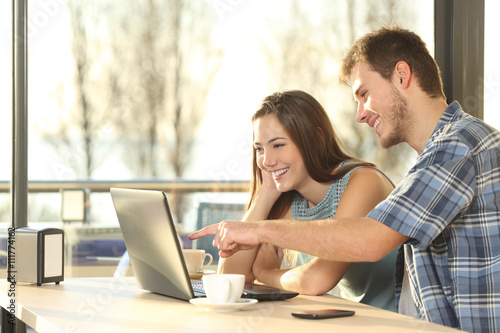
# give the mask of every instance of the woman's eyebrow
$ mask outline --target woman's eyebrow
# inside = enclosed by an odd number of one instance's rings
[[[285,140],[287,138],[281,137],[275,137],[277,138],[273,138],[268,141],[268,144],[281,139]]]
[[[273,142],[281,139],[286,140],[286,138],[284,137],[276,137],[274,138],[273,138],[269,140],[268,140],[267,144],[273,143]],[[254,146],[257,145],[263,145],[259,142],[255,141],[253,144]]]

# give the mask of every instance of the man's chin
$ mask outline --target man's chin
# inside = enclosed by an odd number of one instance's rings
[[[381,137],[379,134],[379,142],[382,147],[386,149],[390,148],[395,145],[397,144],[395,139],[393,138]]]
[[[379,141],[381,146],[385,149],[388,149],[397,145],[403,142],[404,141],[398,140],[384,140],[380,139]]]
[[[393,146],[381,140],[379,142],[382,148],[387,149]]]
[[[384,147],[382,148],[387,148],[386,145],[386,141],[381,137],[379,136],[381,135],[378,135],[379,139],[379,142],[380,146]]]

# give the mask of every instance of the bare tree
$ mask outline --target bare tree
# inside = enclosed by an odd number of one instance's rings
[[[192,151],[200,123],[203,119],[205,106],[211,83],[221,64],[222,52],[212,43],[212,29],[216,19],[215,14],[205,2],[175,0],[149,0],[147,1],[132,1],[109,6],[107,11],[109,40],[113,62],[108,69],[110,77],[109,82],[116,82],[113,94],[116,127],[122,139],[128,143],[125,155],[137,177],[149,177],[156,178],[170,174],[176,178],[182,178],[192,158]],[[170,197],[179,221],[183,220],[182,196]]]
[[[350,89],[338,84],[338,68],[344,53],[356,39],[365,33],[381,26],[403,21],[407,27],[411,20],[401,9],[401,2],[394,0],[351,0],[337,1],[326,0],[306,3],[298,0],[291,0],[288,12],[284,10],[282,15],[287,15],[287,19],[278,20],[274,17],[269,25],[273,38],[264,46],[274,81],[272,83],[274,90],[298,89],[306,90],[317,98],[325,107],[331,116],[334,126],[346,147],[356,156],[375,163],[395,179],[401,178],[409,166],[407,161],[412,153],[410,149],[404,145],[399,145],[388,150],[381,147],[375,134],[370,128],[357,124],[355,120],[355,106]],[[305,10],[304,6],[317,7]],[[411,3],[405,3],[406,11]]]
[[[215,18],[215,13],[205,4],[190,1],[174,0],[173,5],[174,20],[171,31],[172,53],[167,70],[167,79],[169,83],[167,91],[167,102],[168,125],[175,137],[173,141],[174,145],[166,152],[171,163],[176,177],[182,177],[192,158],[191,153],[198,128],[203,118],[205,106],[212,82],[221,65],[223,55],[221,50],[213,44],[211,36]]]
[[[163,32],[165,28],[160,16],[161,12],[154,1],[140,1],[123,3],[109,3],[106,12],[107,21],[108,43],[110,50],[110,62],[105,74],[110,82],[111,94],[113,102],[111,115],[114,125],[118,130],[118,134],[125,145],[124,158],[128,167],[132,169],[136,177],[146,178],[147,177],[156,178],[160,175],[158,171],[159,143],[158,138],[164,118],[165,101],[166,97],[165,89],[166,55],[168,51],[168,45]]]
[[[95,13],[97,7],[92,1],[72,0],[67,2],[72,40],[71,49],[74,61],[72,94],[74,98],[68,102],[68,93],[63,84],[59,84],[55,96],[62,110],[66,111],[59,116],[55,131],[47,131],[40,129],[44,138],[61,156],[65,156],[64,162],[66,170],[71,169],[71,177],[85,178],[90,179],[100,158],[97,154],[95,148],[105,116],[102,110],[106,108],[104,98],[102,93],[103,83],[95,74],[99,69],[100,63],[98,55],[100,45],[95,40],[98,27],[98,17]],[[58,176],[65,178],[64,173]]]

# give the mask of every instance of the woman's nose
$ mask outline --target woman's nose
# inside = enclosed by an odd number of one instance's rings
[[[276,165],[276,160],[274,156],[275,155],[271,153],[266,151],[264,154],[263,162],[263,166],[268,169]]]

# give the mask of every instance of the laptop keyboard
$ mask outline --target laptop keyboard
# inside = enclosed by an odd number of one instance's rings
[[[206,296],[203,286],[203,282],[201,281],[191,281],[192,288],[195,296],[200,297]]]

